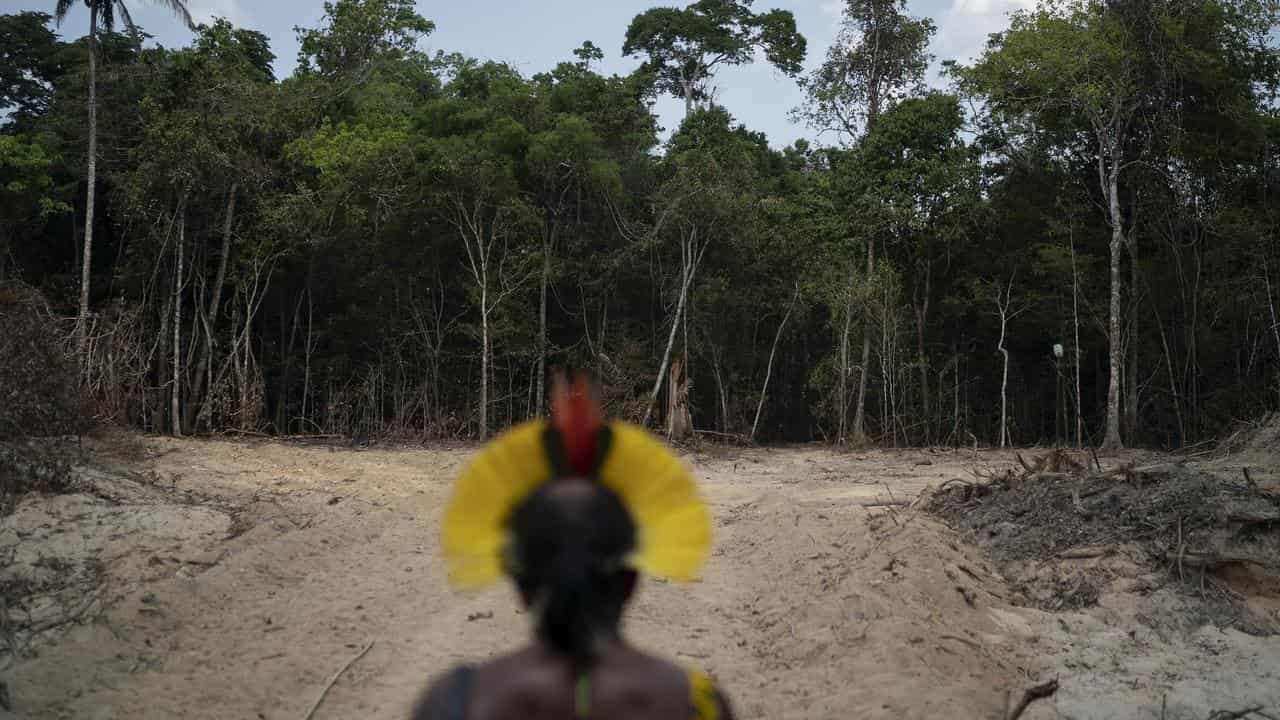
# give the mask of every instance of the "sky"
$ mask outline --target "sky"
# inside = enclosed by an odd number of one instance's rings
[[[589,39],[605,52],[604,73],[628,73],[640,63],[638,58],[621,57],[621,48],[630,19],[652,6],[686,4],[680,0],[470,0],[466,1],[417,0],[418,12],[436,23],[437,31],[421,41],[423,50],[441,50],[508,62],[528,76],[551,68],[560,61],[573,59],[571,51]],[[716,101],[752,130],[765,132],[774,147],[782,147],[802,138],[828,145],[836,139],[789,120],[789,111],[801,103],[803,96],[795,81],[762,62],[722,70],[715,75]],[[1006,28],[1008,12],[1033,5],[1035,0],[909,0],[908,10],[912,15],[932,17],[939,28],[930,49],[937,59],[930,77],[931,84],[943,87],[936,70],[942,60],[968,61],[980,52],[989,34]],[[271,39],[277,77],[289,76],[295,66],[298,47],[294,27],[316,27],[323,16],[323,0],[188,0],[188,6],[197,23],[221,16],[239,26],[261,31]],[[791,11],[808,43],[807,68],[820,64],[838,29],[843,0],[755,0],[755,11],[777,8]],[[192,34],[167,10],[149,0],[126,0],[134,20],[161,45],[178,48],[191,42]],[[88,13],[79,1],[58,30],[67,38],[82,36],[87,31]],[[0,14],[35,9],[51,13],[55,0],[0,0]],[[669,129],[680,123],[684,104],[666,97],[656,107],[662,125]]]

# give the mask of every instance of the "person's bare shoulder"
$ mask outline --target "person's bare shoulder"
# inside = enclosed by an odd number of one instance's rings
[[[434,681],[414,705],[410,715],[411,720],[457,720],[459,702],[465,703],[465,679],[464,674],[472,671],[462,668],[457,668]]]
[[[679,665],[663,658],[643,652],[637,649],[633,649],[633,662],[647,666],[649,671],[644,675],[657,679],[666,686],[674,691],[687,694],[689,690],[688,684],[690,667]],[[732,707],[727,695],[719,684],[713,682],[720,720],[734,720]]]

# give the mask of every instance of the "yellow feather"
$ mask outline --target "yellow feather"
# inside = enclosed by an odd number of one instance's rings
[[[709,551],[711,540],[711,522],[708,510],[699,494],[693,477],[664,444],[644,429],[624,422],[612,422],[612,444],[600,469],[600,480],[618,493],[635,520],[639,531],[638,546],[632,560],[635,568],[648,574],[680,581],[690,581],[698,578]]]
[[[711,537],[710,515],[689,472],[662,442],[641,427],[621,422],[612,422],[612,442],[600,469],[600,481],[618,493],[638,527],[637,547],[630,560],[635,569],[653,575],[686,582],[697,578],[709,552]],[[460,588],[476,588],[498,580],[503,573],[502,555],[507,538],[506,521],[512,509],[551,477],[551,466],[542,440],[547,421],[536,420],[514,427],[485,446],[460,475],[444,515],[442,545],[451,583]]]
[[[543,433],[547,424],[537,419],[512,428],[491,442],[474,458],[459,478],[445,513],[442,544],[451,583],[462,588],[475,588],[497,580],[503,575],[502,552],[506,537],[505,521],[515,506],[550,478],[551,470],[543,442]]]

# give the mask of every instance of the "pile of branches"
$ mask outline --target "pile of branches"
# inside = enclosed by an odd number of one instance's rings
[[[975,482],[957,479],[945,484],[927,500],[926,508],[952,526],[970,533],[999,562],[1077,559],[1108,555],[1121,545],[1137,546],[1153,566],[1166,568],[1177,580],[1200,586],[1206,575],[1235,565],[1280,575],[1280,497],[1263,492],[1245,472],[1240,479],[1224,479],[1174,463],[1135,467],[1132,463],[1104,472],[1096,461],[1091,465],[1060,450],[1028,462],[1019,457],[1019,467],[993,472],[977,472]]]
[[[0,286],[0,516],[10,512],[19,498],[28,492],[57,493],[68,491],[72,482],[70,467],[56,441],[30,442],[32,438],[63,437],[80,433],[86,428],[87,411],[79,386],[76,363],[68,351],[68,338],[41,295],[27,286],[12,283]]]
[[[31,288],[18,284],[0,285],[0,440],[74,434],[81,429],[84,407],[79,390],[76,365],[66,346],[67,339],[41,295]]]

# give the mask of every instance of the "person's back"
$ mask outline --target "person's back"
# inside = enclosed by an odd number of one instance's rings
[[[697,671],[686,669],[621,644],[602,653],[593,667],[587,697],[576,697],[579,686],[572,664],[559,655],[535,646],[475,667],[460,666],[435,685],[414,710],[413,720],[560,720],[583,717],[623,720],[732,719],[726,700],[714,689],[709,679]]]
[[[459,666],[437,680],[412,710],[412,720],[565,720],[590,718],[620,720],[731,720],[728,703],[709,677],[695,668],[684,668],[632,648],[620,634],[621,617],[638,581],[637,568],[676,579],[693,579],[704,560],[709,546],[710,520],[690,477],[669,452],[640,429],[620,423],[603,423],[580,381],[577,396],[570,396],[562,383],[557,385],[552,423],[532,422],[506,433],[481,452],[460,480],[444,522],[444,549],[455,584],[477,586],[505,573],[513,580],[535,620],[536,637],[532,646],[477,666]]]

